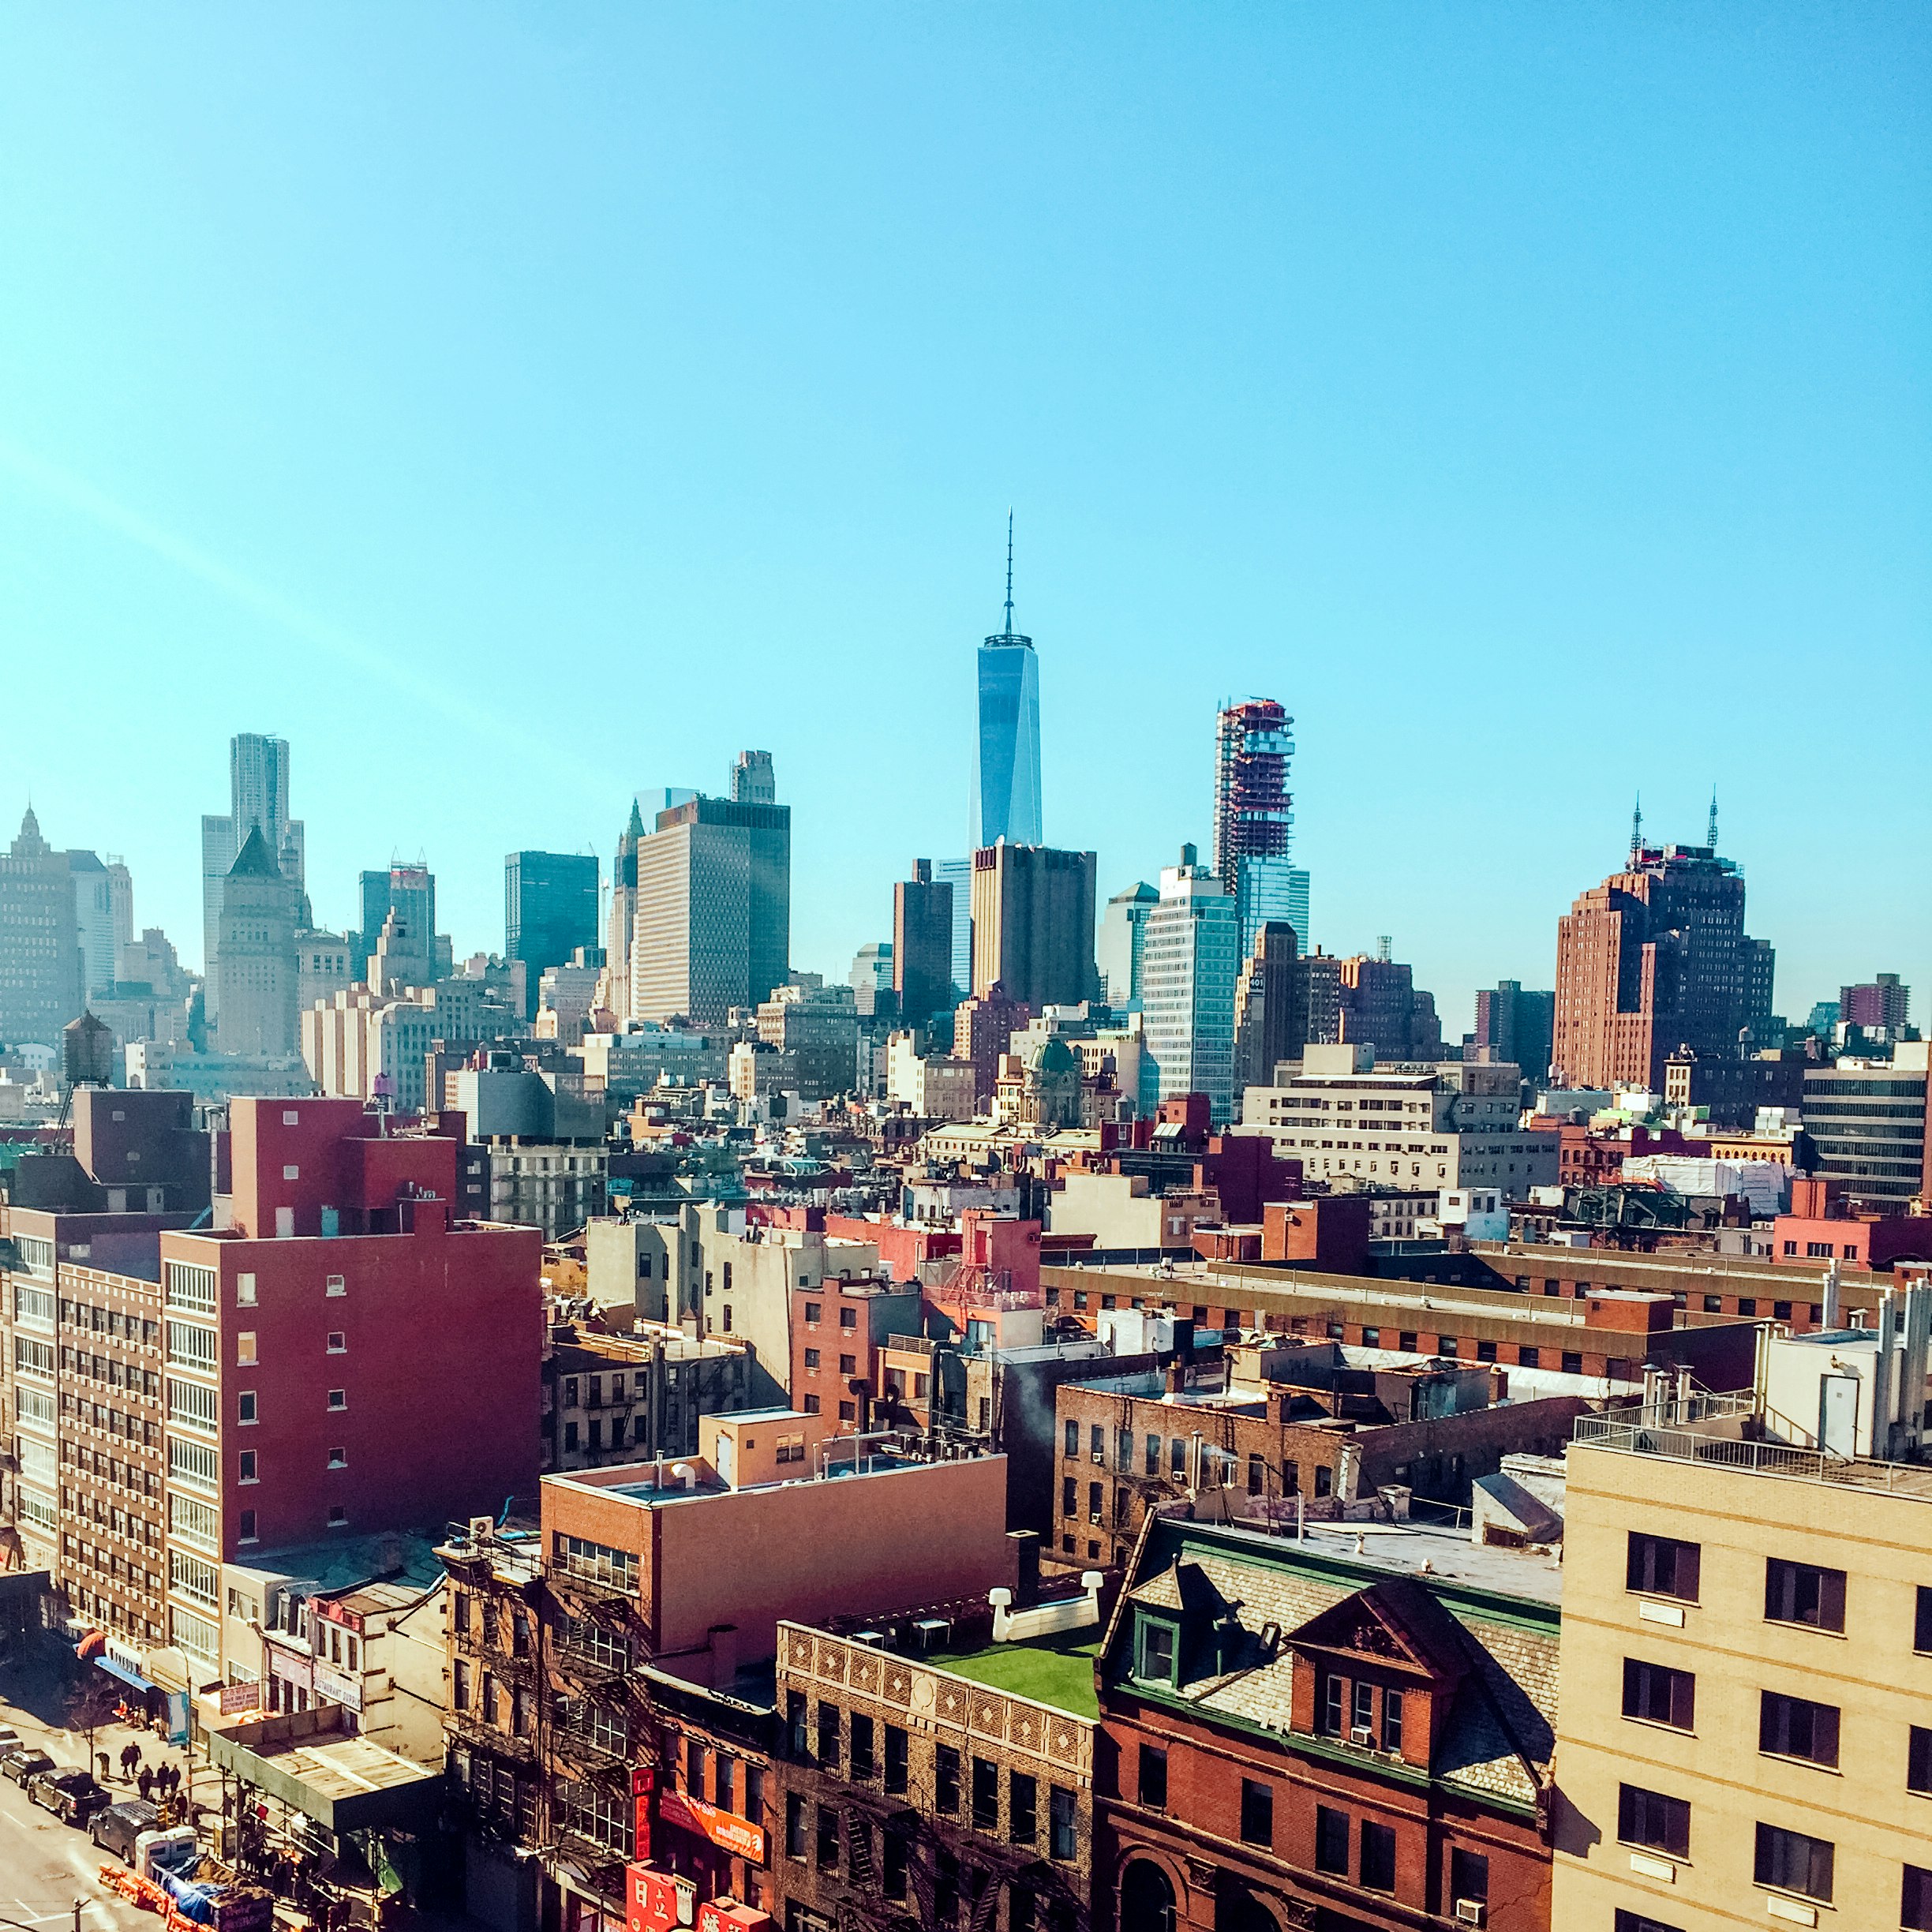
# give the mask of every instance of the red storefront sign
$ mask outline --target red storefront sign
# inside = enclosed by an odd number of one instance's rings
[[[748,1821],[692,1796],[667,1788],[659,1795],[659,1814],[666,1821],[702,1836],[721,1848],[751,1862],[762,1863],[766,1855],[766,1833]]]
[[[732,1900],[712,1900],[699,1904],[697,1912],[697,1932],[768,1932],[774,1923],[769,1914]]]
[[[645,1864],[634,1863],[627,1866],[627,1932],[672,1932],[681,1925],[690,1925],[691,1886],[668,1872],[659,1871]]]

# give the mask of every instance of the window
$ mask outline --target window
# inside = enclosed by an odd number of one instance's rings
[[[907,1792],[908,1779],[908,1735],[904,1728],[887,1723],[885,1728],[884,1752],[884,1786],[888,1794],[903,1795]]]
[[[1580,1351],[1563,1351],[1561,1356],[1561,1372],[1568,1375],[1580,1375],[1582,1372],[1582,1357]]]
[[[1248,1459],[1247,1482],[1248,1493],[1252,1496],[1260,1496],[1264,1491],[1266,1465],[1264,1457],[1256,1454],[1251,1454]]]
[[[935,1808],[944,1815],[957,1816],[960,1807],[960,1782],[961,1760],[957,1749],[942,1744],[935,1747]]]
[[[1626,1588],[1633,1592],[1669,1597],[1694,1604],[1698,1600],[1701,1548],[1698,1544],[1632,1531],[1629,1537]]]
[[[876,1772],[874,1750],[875,1727],[872,1717],[856,1712],[852,1714],[850,1732],[850,1777],[856,1781],[869,1781]]]
[[[256,1541],[256,1512],[252,1509],[243,1509],[239,1513],[238,1540],[244,1543],[252,1543]]]
[[[241,1272],[236,1277],[236,1305],[244,1307],[256,1306],[256,1275],[253,1272]]]
[[[1075,1796],[1072,1789],[1055,1785],[1050,1788],[1050,1855],[1056,1860],[1069,1860],[1076,1855]]]
[[[1837,1765],[1839,1753],[1839,1709],[1836,1707],[1765,1690],[1762,1694],[1759,1747],[1761,1753],[1798,1758],[1830,1768]]]
[[[997,1830],[999,1821],[999,1782],[998,1765],[992,1761],[975,1756],[972,1762],[972,1821],[975,1829],[984,1831]]]
[[[1150,1433],[1144,1437],[1143,1473],[1148,1477],[1158,1477],[1160,1470],[1162,1439],[1159,1435]]]
[[[1271,1846],[1273,1836],[1273,1788],[1268,1784],[1243,1778],[1241,1788],[1239,1829],[1242,1842],[1263,1846]]]
[[[1065,1425],[1065,1455],[1069,1458],[1078,1457],[1080,1451],[1079,1424],[1075,1421],[1068,1421]]]
[[[1138,1749],[1137,1795],[1140,1803],[1154,1809],[1165,1808],[1167,1795],[1167,1753],[1164,1748],[1142,1743]]]
[[[808,1347],[804,1351],[803,1360],[806,1370],[816,1372],[821,1366],[821,1353],[819,1350]]]
[[[326,1352],[333,1354],[339,1354],[346,1353],[346,1334],[343,1331],[330,1331],[327,1338]]]
[[[1395,1882],[1395,1833],[1391,1826],[1365,1820],[1360,1831],[1360,1884],[1365,1889],[1392,1893]]]
[[[1351,1705],[1351,1728],[1367,1732],[1372,1739],[1375,1726],[1376,1686],[1368,1681],[1358,1679],[1353,1683]]]
[[[804,1305],[804,1319],[808,1324],[817,1325],[822,1319],[822,1303],[807,1301]]]
[[[1524,1346],[1518,1348],[1518,1357],[1519,1365],[1526,1368],[1534,1368],[1539,1365],[1540,1354],[1539,1349],[1534,1346]]]
[[[1481,1904],[1487,1903],[1488,1894],[1488,1863],[1487,1855],[1453,1847],[1450,1856],[1450,1892],[1452,1902],[1466,1900]]]
[[[1686,1732],[1694,1728],[1694,1677],[1692,1673],[1638,1660],[1626,1658],[1623,1668],[1623,1715],[1627,1718],[1668,1725]]]
[[[1175,1631],[1173,1626],[1151,1618],[1144,1618],[1140,1623],[1137,1676],[1144,1681],[1171,1684],[1174,1679]]]
[[[806,1833],[803,1799],[798,1793],[788,1793],[786,1800],[785,1847],[788,1858],[803,1862],[807,1855]]]
[[[1318,1682],[1316,1727],[1319,1735],[1340,1736],[1344,1728],[1345,1680],[1333,1672],[1323,1672]]]
[[[791,1754],[795,1759],[802,1762],[807,1757],[809,1748],[807,1701],[803,1694],[796,1691],[787,1691],[787,1719]]]
[[[888,1900],[901,1900],[906,1897],[909,1844],[904,1833],[889,1829],[885,1833],[882,1878],[883,1894]]]
[[[1911,1727],[1908,1743],[1907,1788],[1915,1793],[1932,1795],[1932,1731],[1916,1725]]]
[[[327,1454],[327,1467],[334,1470],[346,1468],[347,1460],[346,1447],[335,1446],[328,1448]]]
[[[348,1521],[346,1505],[333,1504],[329,1507],[327,1520],[329,1528],[346,1527]]]
[[[1066,1477],[1062,1480],[1061,1501],[1062,1515],[1068,1519],[1076,1518],[1078,1511],[1078,1493],[1076,1480],[1072,1477]]]
[[[816,1865],[821,1872],[834,1873],[839,1869],[840,1815],[836,1809],[821,1804],[817,1807]]]
[[[1823,1902],[1829,1902],[1833,1894],[1834,1850],[1833,1843],[1761,1822],[1756,1827],[1754,1880],[1760,1885],[1792,1893]]]
[[[837,1705],[821,1700],[817,1709],[817,1759],[820,1765],[836,1772],[840,1765],[841,1739],[841,1712]]]
[[[1395,1688],[1385,1688],[1382,1696],[1383,1713],[1381,1747],[1386,1751],[1399,1754],[1402,1747],[1403,1694]]]
[[[856,1357],[852,1354],[841,1354],[838,1357],[840,1373],[844,1376],[852,1376],[857,1374]]]
[[[1916,1591],[1914,1646],[1915,1650],[1920,1653],[1932,1653],[1932,1586],[1919,1586]]]
[[[1016,1844],[1031,1845],[1035,1842],[1037,1833],[1037,1782],[1033,1777],[1015,1771],[1009,1775],[1009,1839]]]
[[[1346,1877],[1350,1868],[1350,1821],[1346,1814],[1329,1807],[1317,1806],[1316,1814],[1315,1865],[1319,1871]]]
[[[330,1275],[326,1278],[325,1296],[328,1297],[341,1297],[346,1294],[345,1278],[340,1275]]]
[[[1103,1425],[1092,1425],[1090,1432],[1090,1447],[1092,1458],[1095,1462],[1103,1461],[1105,1452],[1105,1431]]]
[[[331,1389],[327,1392],[326,1406],[331,1412],[345,1411],[348,1406],[346,1391],[340,1389]]]
[[[1837,1633],[1844,1631],[1844,1572],[1773,1559],[1767,1562],[1765,1615],[1767,1620],[1799,1624]]]
[[[255,1391],[242,1391],[238,1395],[238,1423],[245,1425],[256,1424],[258,1419],[257,1398]]]
[[[1900,1923],[1905,1932],[1932,1932],[1932,1871],[1908,1864],[1904,1867],[1900,1913]]]
[[[821,1398],[817,1394],[807,1394],[801,1406],[803,1413],[814,1415],[821,1413]]]
[[[1038,1932],[1038,1913],[1036,1896],[1023,1887],[1015,1886],[1009,1889],[1008,1919],[1008,1932]]]
[[[1682,1858],[1689,1855],[1690,1807],[1687,1802],[1624,1784],[1619,1786],[1618,1833],[1623,1841]]]
[[[250,1484],[257,1481],[257,1452],[252,1450],[240,1451],[238,1460],[238,1480],[241,1483]]]
[[[241,1331],[237,1334],[236,1362],[238,1366],[256,1366],[258,1361],[256,1332],[253,1331]]]

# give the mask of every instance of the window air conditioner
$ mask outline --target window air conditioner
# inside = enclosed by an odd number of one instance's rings
[[[1372,1747],[1376,1742],[1372,1726],[1357,1725],[1351,1728],[1349,1735],[1351,1743],[1357,1745]]]
[[[494,1527],[494,1518],[489,1516],[473,1516],[468,1521],[468,1541],[473,1543],[485,1542],[491,1537]]]
[[[1484,1902],[1473,1900],[1465,1899],[1455,1900],[1454,1908],[1455,1917],[1461,1923],[1480,1929],[1486,1923],[1486,1907]]]

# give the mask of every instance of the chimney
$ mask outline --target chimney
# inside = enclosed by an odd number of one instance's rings
[[[1039,1552],[1038,1532],[1023,1530],[1008,1532],[1007,1539],[1014,1559],[1015,1604],[1020,1608],[1031,1608],[1038,1602],[1039,1587]]]
[[[1165,1390],[1166,1394],[1178,1395],[1185,1392],[1187,1384],[1187,1368],[1182,1361],[1177,1356],[1166,1365],[1165,1376]]]

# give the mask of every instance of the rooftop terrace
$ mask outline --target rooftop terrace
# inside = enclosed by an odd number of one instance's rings
[[[1056,1708],[1090,1722],[1098,1719],[1099,1708],[1095,1685],[1095,1664],[1101,1648],[1099,1631],[1091,1626],[1065,1638],[988,1643],[981,1648],[961,1653],[937,1653],[926,1660],[934,1667],[968,1680]]]

